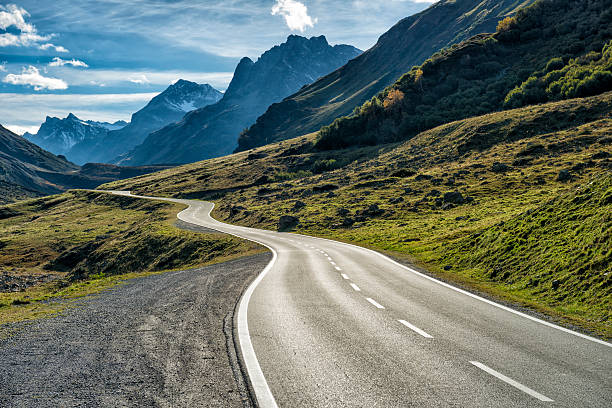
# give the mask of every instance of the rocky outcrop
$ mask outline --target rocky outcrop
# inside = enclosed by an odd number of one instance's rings
[[[256,61],[244,57],[235,69],[234,76],[222,99],[217,103],[189,113],[182,120],[149,135],[144,142],[121,160],[121,164],[186,163],[229,154],[236,148],[239,135],[246,128],[273,103],[278,102],[359,55],[361,51],[348,45],[340,45],[330,46],[324,36],[308,38],[291,35],[286,42],[267,51]]]

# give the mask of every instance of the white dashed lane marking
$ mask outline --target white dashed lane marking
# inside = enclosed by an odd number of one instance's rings
[[[385,309],[385,307],[380,304],[373,299],[371,298],[366,298],[366,300],[377,308],[380,309]]]
[[[553,402],[553,400],[543,395],[520,383],[504,375],[481,363],[476,361],[470,361],[470,363],[482,370],[493,376],[522,391],[541,401],[546,402]]]
[[[420,329],[415,326],[404,320],[398,320],[400,323],[414,331],[422,336],[426,338],[433,338],[433,337],[424,331]]]

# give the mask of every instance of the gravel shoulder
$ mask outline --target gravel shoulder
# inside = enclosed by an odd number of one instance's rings
[[[62,316],[14,325],[18,330],[16,334],[0,342],[0,407],[144,406],[177,407],[183,406],[238,407],[251,405],[236,359],[232,329],[233,311],[243,290],[271,259],[271,254],[265,253],[210,266],[134,279],[105,292],[84,298],[66,310]]]

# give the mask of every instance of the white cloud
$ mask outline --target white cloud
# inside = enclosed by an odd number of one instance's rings
[[[102,87],[106,87],[106,84],[105,83],[101,83],[97,81],[93,80],[89,82],[90,85]]]
[[[44,89],[55,90],[63,90],[68,88],[67,83],[61,79],[46,77],[40,74],[40,70],[33,66],[24,67],[21,74],[8,74],[3,80],[3,82],[15,85],[22,85],[33,86],[35,91],[40,91]]]
[[[38,48],[42,50],[47,50],[51,48],[52,48],[57,52],[63,53],[67,53],[70,51],[62,46],[58,46],[50,43],[44,43],[46,44],[39,45]]]
[[[86,68],[90,67],[84,62],[76,59],[68,60],[64,60],[58,57],[55,57],[49,64],[49,66],[56,67],[62,66],[69,65],[76,67],[81,67]]]
[[[308,14],[307,7],[301,2],[294,0],[277,0],[276,4],[272,7],[271,14],[274,15],[279,15],[283,16],[288,27],[292,30],[296,30],[304,33],[305,27],[314,27],[318,20],[316,18],[312,19]]]
[[[0,72],[5,71],[6,71],[6,65],[2,64],[0,64]]]
[[[13,125],[6,125],[5,127],[11,131],[19,135],[23,135],[24,133],[28,132],[32,134],[36,134],[38,131],[40,127],[40,125],[27,126]]]
[[[33,24],[28,23],[25,19],[31,15],[26,10],[14,4],[10,4],[5,6],[0,5],[0,30],[6,31],[9,27],[14,27],[20,33],[16,34],[5,32],[0,35],[0,47],[14,46],[19,47],[35,47],[42,50],[54,49],[57,52],[69,52],[66,48],[48,42],[54,35],[39,35],[36,28]]]
[[[146,84],[150,84],[150,80],[148,79],[146,75],[142,74],[138,75],[136,75],[129,78],[127,79],[131,82],[137,84],[145,85]]]

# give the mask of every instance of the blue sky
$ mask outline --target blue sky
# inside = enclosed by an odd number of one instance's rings
[[[0,0],[0,91],[2,99],[0,106],[0,123],[20,133],[26,130],[35,131],[47,115],[63,117],[72,112],[85,119],[110,121],[129,120],[130,114],[144,106],[148,100],[179,78],[210,84],[223,91],[231,79],[234,67],[242,56],[255,58],[293,33],[306,36],[325,35],[331,44],[346,43],[364,50],[373,45],[378,37],[398,21],[429,6],[434,0],[88,0]]]

